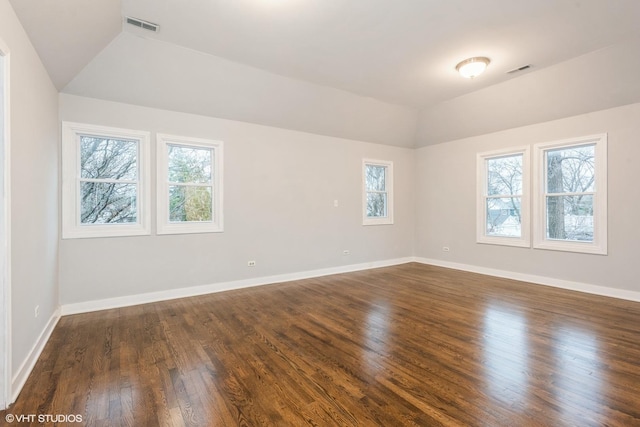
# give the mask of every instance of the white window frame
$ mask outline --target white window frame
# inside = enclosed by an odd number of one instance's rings
[[[224,232],[223,223],[223,142],[221,141],[172,135],[158,133],[156,137],[157,141],[157,231],[158,235],[175,234],[206,233]],[[200,222],[169,222],[169,200],[168,193],[169,189],[168,174],[168,145],[176,145],[197,148],[204,148],[213,150],[212,201],[212,210],[213,220]]]
[[[476,167],[477,177],[477,211],[476,238],[477,243],[522,247],[531,248],[530,199],[530,150],[529,146],[522,146],[520,147],[513,147],[506,149],[490,151],[477,154],[477,163]],[[494,159],[513,156],[522,155],[522,187],[520,215],[521,215],[521,237],[495,236],[487,235],[486,230],[487,214],[486,210],[488,194],[488,176],[487,161]],[[501,195],[507,198],[508,195]]]
[[[535,249],[543,249],[583,253],[607,255],[607,135],[606,133],[543,143],[534,144],[534,178],[533,187],[535,196],[533,205],[534,215],[534,234],[533,245]],[[546,178],[547,168],[545,160],[545,153],[550,150],[581,146],[595,144],[595,179],[593,196],[594,200],[594,236],[592,242],[572,241],[548,239],[546,221],[547,214],[546,195]]]
[[[62,239],[150,235],[150,230],[150,132],[70,122],[62,122]],[[128,139],[138,141],[138,150],[137,167],[138,171],[137,190],[137,222],[128,224],[81,224],[80,211],[80,159],[79,138],[83,135],[92,135],[117,139]]]
[[[390,225],[394,224],[393,205],[394,207],[393,194],[393,162],[389,161],[369,159],[363,159],[362,166],[362,191],[363,225]],[[367,217],[367,200],[366,173],[367,166],[376,166],[386,168],[385,181],[385,192],[387,195],[387,216],[383,217]]]

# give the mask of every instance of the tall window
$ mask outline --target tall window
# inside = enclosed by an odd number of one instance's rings
[[[62,189],[63,203],[63,238],[76,238],[142,235],[149,234],[149,172],[148,168],[149,148],[149,133],[145,132],[73,123],[62,122],[63,142],[62,158],[63,166],[63,185]]]
[[[607,175],[606,171],[607,155],[607,135],[597,135],[587,137],[535,145],[535,167],[536,175],[534,184],[537,197],[535,201],[536,227],[534,242],[536,248],[603,254],[607,254]]]
[[[478,154],[477,161],[478,184],[477,211],[477,242],[484,243],[528,247],[530,246],[529,219],[529,171],[529,147],[519,148]]]
[[[222,141],[217,141],[158,134],[158,234],[222,232]]]
[[[363,164],[363,225],[372,225],[393,224],[393,163],[386,161],[368,160],[364,159]]]

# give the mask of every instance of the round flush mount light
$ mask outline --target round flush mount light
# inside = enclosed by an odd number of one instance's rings
[[[467,78],[472,79],[476,77],[482,73],[490,63],[490,59],[486,57],[475,57],[464,60],[456,65],[456,69],[463,77]]]

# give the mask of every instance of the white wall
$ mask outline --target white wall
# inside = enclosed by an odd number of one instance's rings
[[[63,305],[251,278],[298,272],[412,256],[413,249],[414,215],[414,150],[323,136],[246,123],[60,94],[60,115],[62,120],[213,139],[224,141],[224,233],[64,240],[60,244],[60,271],[61,301]],[[391,226],[361,226],[361,178],[363,157],[393,161],[395,176],[395,224]],[[247,260],[255,260],[258,266],[248,269]],[[152,179],[152,201],[155,202],[155,184]],[[155,167],[155,145],[152,144],[152,159]],[[342,254],[344,249],[351,250],[349,257]],[[339,207],[333,207],[334,200],[338,200]],[[155,218],[152,229],[155,233]]]
[[[640,285],[636,269],[638,257],[640,197],[637,189],[638,177],[637,160],[640,156],[640,103],[621,107],[454,141],[417,149],[417,234],[416,253],[419,257],[553,278],[593,285],[640,292]],[[608,256],[581,254],[475,244],[476,192],[476,153],[496,149],[594,134],[608,132]],[[442,252],[443,245],[450,247],[451,252]]]
[[[11,184],[11,235],[12,349],[11,347],[13,379],[24,372],[25,363],[30,363],[29,357],[58,308],[57,266],[58,230],[58,131],[57,92],[47,74],[8,1],[0,0],[0,37],[10,50],[10,104]],[[35,318],[34,310],[36,305],[40,306],[39,318]]]
[[[171,44],[134,35],[123,31],[64,88],[63,92],[75,95],[164,109],[280,127],[318,134],[398,146],[413,146],[418,113],[415,109],[387,103],[341,90],[297,80]]]

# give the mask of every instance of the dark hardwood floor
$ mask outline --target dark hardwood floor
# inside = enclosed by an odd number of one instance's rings
[[[84,421],[78,425],[103,426],[235,426],[400,426],[640,426],[640,304],[413,263],[397,266],[72,316],[62,317],[17,402],[0,416],[3,421],[6,414],[80,414]]]

